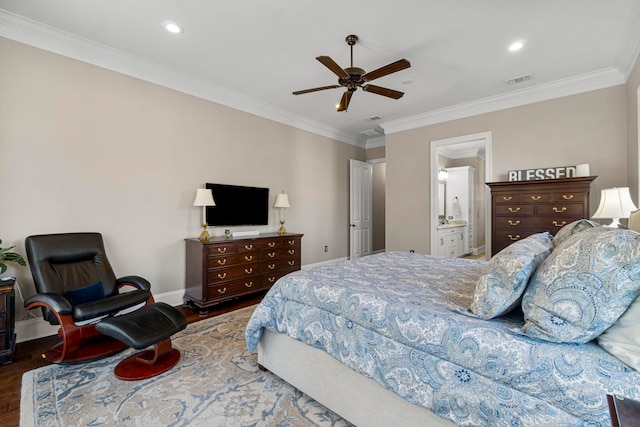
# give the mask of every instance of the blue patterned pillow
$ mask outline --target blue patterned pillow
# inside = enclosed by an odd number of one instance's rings
[[[585,219],[581,219],[570,223],[561,228],[555,235],[553,239],[553,243],[554,247],[558,247],[562,242],[572,235],[580,232],[585,230],[597,227],[602,227],[599,223],[589,220]]]
[[[555,342],[585,343],[595,338],[616,322],[640,292],[640,234],[630,230],[614,229],[598,227],[569,236],[539,267],[531,279],[522,301],[525,323],[521,331],[529,336]]]
[[[517,306],[531,276],[541,262],[550,254],[553,247],[551,233],[545,232],[529,236],[510,245],[491,258],[484,270],[476,285],[472,301],[469,310],[478,317],[485,319],[490,319],[507,313]]]

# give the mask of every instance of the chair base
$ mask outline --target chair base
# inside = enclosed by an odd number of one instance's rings
[[[42,354],[43,358],[53,363],[64,364],[75,364],[107,357],[123,351],[129,347],[127,345],[113,338],[106,336],[97,336],[90,339],[86,340],[80,348],[72,354],[63,354],[64,342],[60,342],[46,352]]]
[[[150,378],[163,373],[169,370],[177,364],[180,359],[181,355],[179,350],[171,348],[168,352],[159,357],[154,364],[149,364],[139,359],[149,359],[155,357],[156,350],[148,350],[136,353],[119,362],[114,371],[116,378],[126,381],[136,381]]]

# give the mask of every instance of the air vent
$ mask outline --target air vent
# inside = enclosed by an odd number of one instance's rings
[[[520,84],[533,79],[533,74],[528,74],[530,75],[525,75],[513,78],[506,80],[506,83],[509,85],[516,84]]]
[[[381,117],[377,116],[374,116],[364,119],[369,122],[372,122],[376,121],[381,120]]]
[[[360,132],[362,134],[369,137],[373,137],[378,136],[384,134],[374,129],[369,129],[371,130],[367,130]]]

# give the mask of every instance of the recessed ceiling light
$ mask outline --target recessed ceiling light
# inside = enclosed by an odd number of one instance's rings
[[[171,21],[166,21],[162,23],[163,27],[169,32],[175,34],[179,34],[184,32],[184,28],[179,25]]]
[[[525,43],[525,41],[523,40],[518,40],[509,45],[509,51],[514,52],[519,50],[523,48]]]

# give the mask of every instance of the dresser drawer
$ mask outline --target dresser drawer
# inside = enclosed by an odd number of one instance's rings
[[[584,205],[580,203],[567,203],[557,202],[559,203],[547,204],[540,204],[536,206],[536,215],[554,216],[558,218],[564,218],[568,216],[573,217],[581,217],[584,213]]]
[[[293,267],[299,267],[299,257],[292,257],[290,258],[284,258],[272,261],[266,261],[262,263],[261,272],[269,274],[270,273],[285,269],[289,269]]]
[[[207,291],[207,297],[210,299],[217,299],[237,296],[243,294],[253,292],[260,287],[260,280],[258,275],[254,277],[246,278],[241,280],[237,280],[219,284],[209,284]]]
[[[495,206],[495,215],[506,215],[529,216],[533,216],[534,212],[535,205],[531,204],[501,204]]]
[[[521,193],[511,192],[504,192],[506,193],[502,193],[494,198],[494,202],[497,204],[502,204],[506,203],[511,204],[520,204],[522,201],[522,195]]]
[[[301,238],[299,237],[286,237],[282,239],[282,246],[285,247],[299,247],[301,244]]]
[[[259,274],[260,272],[260,262],[250,263],[245,265],[223,268],[210,269],[208,273],[208,284],[210,285],[217,282],[227,281]]]
[[[5,311],[4,313],[0,313],[0,331],[5,331],[7,326],[7,315]]]
[[[229,243],[225,244],[221,244],[213,246],[207,246],[207,256],[216,256],[232,254],[236,252],[236,245],[233,243]]]
[[[587,195],[583,192],[561,191],[563,192],[556,192],[552,193],[553,201],[556,202],[564,201],[565,202],[584,202]]]
[[[231,266],[236,265],[241,265],[259,261],[260,259],[260,254],[242,253],[243,254],[238,254],[222,256],[208,258],[208,268],[218,268]]]
[[[551,201],[553,197],[549,193],[545,192],[534,192],[532,193],[522,193],[522,199],[523,203],[547,203]]]
[[[284,276],[292,272],[296,271],[300,269],[299,267],[294,267],[280,270],[270,274],[263,274],[262,276],[263,280],[260,286],[268,288],[272,286],[279,278]]]

